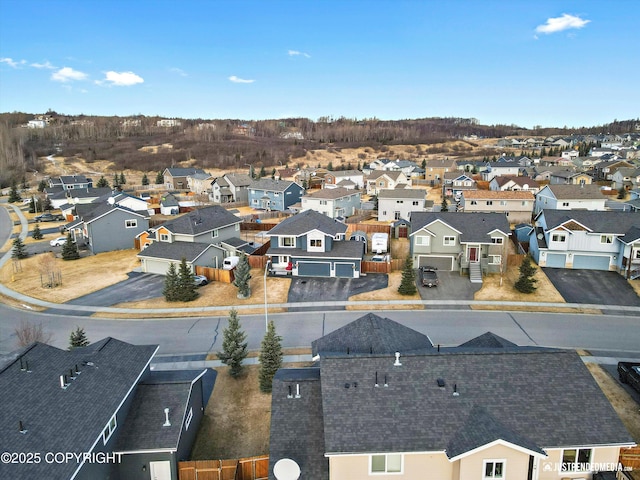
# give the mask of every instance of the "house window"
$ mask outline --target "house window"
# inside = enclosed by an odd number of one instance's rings
[[[477,205],[477,201],[475,200],[471,200],[471,205]]]
[[[240,224],[238,223],[236,224],[235,225],[235,231],[240,231]]]
[[[505,200],[501,200],[500,203],[501,206],[505,206],[507,205],[507,201]]]
[[[600,238],[600,243],[603,244],[612,244],[613,242],[613,235],[601,235]]]
[[[321,248],[322,246],[322,239],[310,239],[309,243],[310,247]]]
[[[160,234],[160,241],[164,242],[168,242],[169,240],[169,235],[167,234]]]
[[[398,204],[402,204],[404,203],[403,200],[396,200],[397,205]]]
[[[493,205],[493,201],[491,200],[487,200],[486,203],[486,205]]]
[[[640,250],[636,250],[638,251],[635,251],[635,259],[640,259]]]
[[[325,200],[320,200],[319,204],[323,206],[326,206],[327,205],[327,201]]]
[[[496,265],[500,265],[501,263],[501,255],[489,255],[489,264]]]
[[[370,473],[402,473],[403,456],[400,454],[383,454],[379,455],[372,455],[370,458]]]
[[[283,247],[295,247],[296,243],[295,241],[295,237],[281,237],[280,242],[280,246]]]
[[[454,236],[445,236],[443,239],[443,245],[446,246],[455,246],[456,244],[456,240]]]
[[[414,206],[419,206],[419,201],[413,201],[412,204]]]
[[[114,414],[105,428],[104,428],[102,436],[103,438],[103,443],[106,445],[109,439],[115,430],[117,426],[117,423],[115,414]]]
[[[219,235],[219,231],[218,229],[214,229],[212,232],[212,238],[217,238]]]
[[[135,219],[130,219],[125,221],[125,228],[136,228],[137,226],[137,220]]]
[[[491,237],[491,243],[493,244],[497,244],[502,245],[504,240],[504,238],[502,237]]]
[[[562,205],[564,207],[569,207],[569,202],[563,202]]]
[[[564,234],[553,234],[552,237],[552,241],[555,242],[565,242],[566,240],[566,235]]]
[[[489,479],[501,479],[505,478],[505,460],[484,460],[483,478],[484,480]]]
[[[562,461],[562,471],[590,471],[590,464],[592,456],[592,449],[584,448],[582,449],[569,449],[563,450]]]
[[[416,236],[416,241],[415,239],[416,246],[428,246],[430,243],[430,237],[428,236]]]
[[[193,411],[192,407],[190,408],[185,421],[185,431],[188,430],[189,427],[192,420],[193,415]]]

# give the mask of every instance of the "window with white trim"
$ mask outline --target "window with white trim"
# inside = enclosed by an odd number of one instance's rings
[[[137,219],[127,219],[129,220],[125,220],[125,228],[136,228],[137,226]]]
[[[219,235],[219,231],[218,229],[214,229],[212,232],[212,238],[217,238]]]
[[[504,238],[502,237],[491,237],[491,243],[493,244],[497,244],[502,245],[504,242]]]
[[[575,449],[565,449],[562,453],[562,471],[566,472],[571,471],[589,471],[592,455],[592,449],[588,448],[579,448]]]
[[[117,424],[116,415],[114,414],[105,428],[104,428],[102,436],[103,438],[103,443],[106,445],[111,436],[115,430],[117,426]]]
[[[235,225],[235,231],[240,231],[240,224],[238,223],[236,224]]]
[[[430,242],[430,237],[428,236],[416,236],[415,238],[415,242],[416,246],[429,246]]]
[[[455,236],[447,236],[443,237],[443,245],[446,246],[455,246],[456,244],[456,240]]]
[[[188,430],[189,427],[193,417],[193,411],[192,407],[190,408],[185,421],[185,431]]]
[[[419,201],[413,201],[412,204],[414,206],[419,206]]]
[[[601,235],[600,238],[600,243],[603,244],[612,244],[613,242],[613,235]]]
[[[483,467],[483,480],[492,479],[501,479],[505,478],[505,460],[485,460]]]
[[[487,200],[486,203],[486,205],[491,206],[489,205],[493,205],[493,201],[491,200]]]
[[[310,239],[309,244],[310,247],[322,248],[322,239]]]
[[[564,207],[569,207],[569,202],[563,202],[562,205]]]
[[[478,204],[476,200],[471,200],[470,204],[472,205],[476,205]]]
[[[500,265],[501,263],[501,255],[489,255],[489,264],[496,265]]]
[[[552,235],[552,241],[555,242],[561,242],[561,243],[566,241],[566,234],[564,234],[556,233]]]
[[[296,246],[296,242],[295,237],[281,237],[280,240],[280,247],[294,247]]]
[[[167,234],[160,234],[160,241],[164,242],[168,242],[169,240],[169,235]]]
[[[634,258],[636,259],[640,259],[640,250],[637,250],[633,253],[635,253]]]
[[[403,454],[381,454],[379,455],[371,455],[370,460],[370,473],[374,474],[379,473],[403,473]]]
[[[507,201],[505,200],[501,200],[500,203],[501,206],[505,206],[507,205]]]

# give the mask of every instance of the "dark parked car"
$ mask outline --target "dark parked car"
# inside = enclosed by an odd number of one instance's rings
[[[640,363],[630,362],[619,362],[617,368],[618,373],[620,381],[625,384],[629,384],[633,388],[640,393]]]
[[[419,276],[422,286],[431,287],[435,287],[439,285],[439,281],[435,267],[428,266],[424,266],[419,268]]]
[[[54,215],[50,213],[45,213],[38,216],[34,217],[34,221],[39,222],[48,222],[61,221],[65,218],[61,215]]]

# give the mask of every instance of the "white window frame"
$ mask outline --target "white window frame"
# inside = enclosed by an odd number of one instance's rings
[[[137,219],[128,219],[126,220],[125,221],[125,228],[137,228]]]
[[[187,431],[189,427],[193,417],[193,409],[191,406],[190,408],[185,421],[185,431]]]
[[[593,458],[593,448],[570,448],[568,449],[563,449],[561,453],[561,461],[562,459],[561,468],[561,472],[589,472],[591,463]],[[575,451],[575,462],[566,462],[564,457],[566,451]],[[579,457],[580,451],[586,451],[589,450],[589,458],[587,462],[579,462]],[[586,463],[587,468],[584,469],[579,466]]]
[[[430,244],[430,236],[424,235],[422,236],[416,236],[415,239],[415,245],[418,246],[429,246]]]
[[[603,244],[613,244],[614,242],[614,236],[612,235],[601,235],[600,238],[600,243]]]
[[[506,459],[487,459],[483,461],[482,474],[482,480],[506,479]],[[497,463],[502,465],[500,476],[495,476],[495,467]],[[492,473],[488,476],[486,475],[487,465],[489,464],[493,464]]]
[[[504,238],[502,237],[491,237],[491,242],[492,244],[503,245],[504,243]]]
[[[454,236],[444,236],[443,239],[443,246],[456,246],[456,237]]]
[[[569,207],[570,203],[568,202],[563,202],[562,205],[564,207]]]
[[[487,206],[491,206],[493,205],[493,201],[491,200],[487,200],[486,203]]]
[[[160,241],[163,242],[168,242],[169,240],[169,234],[161,233],[160,236]]]
[[[502,259],[502,255],[497,254],[499,255],[490,254],[489,257],[490,261],[489,262],[490,265],[500,265],[502,264],[501,257]]]
[[[111,418],[108,423],[103,430],[102,436],[103,440],[103,444],[106,445],[108,442],[114,431],[116,430],[117,426],[117,419],[115,413]]]
[[[471,200],[470,203],[472,205],[476,205],[478,204],[476,200]]]
[[[635,253],[634,259],[640,259],[640,250],[636,250],[634,253]]]
[[[414,206],[419,206],[419,201],[415,200],[417,201],[413,201],[412,204]]]
[[[212,238],[217,238],[219,235],[219,229],[214,229],[212,232]]]
[[[404,472],[404,454],[376,454],[374,455],[369,455],[369,475],[375,476],[376,475],[402,475]],[[400,462],[400,466],[399,471],[388,471],[388,456],[399,457]],[[383,471],[373,471],[373,457],[384,457],[385,466]]]
[[[500,203],[501,206],[505,206],[507,205],[507,201],[505,200],[501,200]]]
[[[566,241],[566,234],[564,233],[553,233],[551,237],[552,242],[563,243],[567,242]]]
[[[281,242],[279,242],[279,246],[282,248],[295,248],[296,246],[296,237],[292,236],[287,236],[285,237],[279,237],[281,238]],[[287,241],[291,241],[291,245],[286,245]]]

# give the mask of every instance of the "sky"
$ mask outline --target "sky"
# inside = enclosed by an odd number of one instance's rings
[[[0,0],[0,112],[43,113],[49,109],[69,115],[154,115],[185,118],[258,120],[293,117],[376,118],[387,120],[432,117],[473,117],[483,124],[514,124],[525,128],[599,126],[612,121],[640,118],[640,2],[633,0],[535,0],[386,0],[281,0]]]

